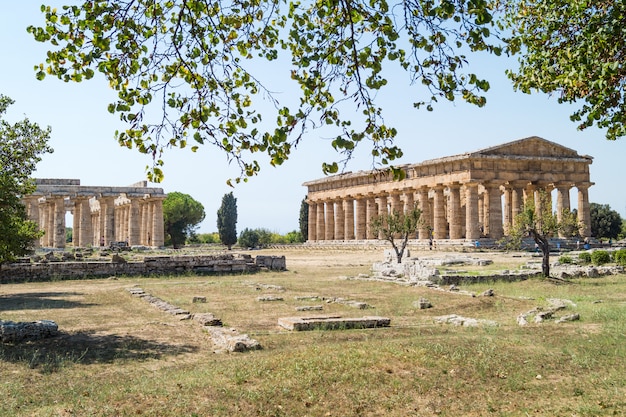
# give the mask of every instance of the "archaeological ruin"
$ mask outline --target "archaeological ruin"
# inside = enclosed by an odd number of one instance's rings
[[[401,166],[407,177],[395,182],[389,172],[381,171],[362,171],[345,173],[303,183],[308,188],[307,201],[309,206],[308,221],[308,242],[372,240],[377,238],[370,226],[371,218],[392,211],[406,211],[415,205],[422,211],[422,223],[415,238],[422,240],[475,241],[482,238],[499,239],[507,234],[526,199],[534,198],[537,203],[540,189],[556,196],[556,212],[559,217],[564,209],[570,209],[570,190],[577,189],[577,209],[581,237],[590,237],[590,216],[588,190],[591,185],[589,168],[594,158],[579,154],[574,150],[538,137],[531,137],[472,152]]]
[[[127,242],[130,246],[141,245],[152,247],[159,247],[164,245],[164,227],[162,203],[166,196],[161,188],[148,187],[146,180],[127,187],[93,186],[82,186],[79,179],[36,179],[36,190],[31,194],[23,198],[30,219],[37,223],[45,233],[36,246],[48,248],[64,248],[66,243],[66,211],[73,213],[73,241],[75,247],[104,246],[117,241]]]

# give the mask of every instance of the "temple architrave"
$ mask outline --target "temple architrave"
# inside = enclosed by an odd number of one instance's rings
[[[499,239],[506,235],[527,198],[533,198],[538,202],[539,191],[545,190],[553,200],[556,193],[556,211],[558,217],[566,209],[573,209],[570,204],[570,190],[577,189],[577,211],[581,237],[590,237],[590,215],[588,190],[591,185],[589,167],[594,159],[590,156],[579,155],[576,151],[538,137],[531,137],[468,153],[425,161],[421,163],[400,166],[406,174],[406,179],[395,181],[387,171],[368,171],[350,172],[303,183],[308,189],[308,242],[362,240],[377,239],[369,225],[372,218],[392,211],[405,212],[416,205],[422,212],[422,220],[416,238],[423,239],[477,240],[482,238]]]
[[[164,228],[162,203],[166,196],[161,188],[147,187],[147,182],[143,181],[127,187],[114,187],[82,186],[79,179],[35,179],[37,189],[31,194],[23,198],[30,219],[37,223],[45,233],[38,243],[40,247],[65,248],[65,218],[67,210],[73,214],[73,241],[75,247],[103,246],[115,241],[126,241],[130,245],[142,245],[152,247],[164,246]]]

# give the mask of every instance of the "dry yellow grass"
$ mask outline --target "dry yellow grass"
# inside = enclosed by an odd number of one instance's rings
[[[496,297],[471,297],[388,283],[340,279],[369,272],[372,263],[383,258],[381,251],[291,250],[257,252],[253,254],[286,254],[288,271],[229,276],[135,278],[0,285],[0,319],[17,321],[56,320],[62,333],[56,338],[16,345],[0,345],[0,415],[41,416],[113,416],[136,415],[167,416],[217,416],[248,415],[271,416],[428,416],[623,415],[626,411],[626,276],[616,276],[557,285],[547,280],[492,284]],[[347,316],[380,315],[392,318],[391,328],[369,330],[288,332],[276,326],[279,317],[311,314],[295,312],[295,307],[317,303],[295,299],[305,295],[346,298],[366,302],[374,308],[361,311],[338,303],[323,303],[324,313]],[[211,312],[229,325],[261,342],[263,350],[239,354],[216,353],[207,334],[196,324],[162,312],[126,292],[133,285],[191,312]],[[572,299],[581,315],[580,322],[518,326],[515,317],[552,297]],[[432,317],[453,314],[498,321],[497,328],[464,328],[435,324]],[[504,268],[515,268],[529,259],[516,254],[480,253]],[[435,307],[418,311],[412,303],[420,297],[427,297]],[[259,302],[257,296],[278,295],[285,301]],[[193,296],[207,296],[208,303],[191,303]],[[488,287],[478,285],[465,288],[479,293]],[[256,284],[283,286],[281,291]],[[432,256],[426,251],[412,256]]]

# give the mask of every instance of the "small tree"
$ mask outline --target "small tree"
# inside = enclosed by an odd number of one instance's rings
[[[222,204],[217,213],[217,225],[218,231],[222,244],[227,246],[229,251],[237,241],[237,233],[236,229],[237,217],[237,201],[232,192],[224,195],[222,199]]]
[[[597,238],[617,238],[621,231],[622,221],[621,217],[617,211],[611,209],[608,204],[591,203],[590,205],[591,235]]]
[[[308,239],[308,216],[309,206],[307,202],[306,197],[302,200],[301,204],[299,216],[299,225],[300,233],[304,242]]]
[[[190,195],[177,192],[168,193],[163,203],[164,229],[173,247],[177,248],[185,243],[188,237],[192,236],[198,224],[203,221],[205,217],[205,213],[203,205],[199,202],[193,199]]]
[[[552,210],[551,202],[546,191],[540,191],[539,199],[540,205],[539,209],[536,208],[534,199],[530,198],[526,201],[520,213],[515,217],[513,226],[510,230],[509,235],[510,240],[509,245],[517,248],[521,247],[521,242],[523,238],[528,236],[532,238],[542,253],[542,272],[545,277],[549,276],[550,271],[549,254],[550,256],[549,238],[559,232],[566,233],[571,236],[575,235],[578,231],[578,224],[575,213],[565,209],[562,213],[560,222],[557,216]]]
[[[0,94],[0,264],[11,261],[27,253],[32,249],[34,240],[42,236],[42,232],[38,230],[37,223],[28,220],[26,208],[21,200],[23,196],[30,194],[34,189],[34,184],[30,177],[41,157],[40,155],[54,151],[46,144],[50,134],[50,128],[42,129],[35,123],[31,123],[27,118],[12,125],[2,119],[8,107],[15,102],[9,98]]]
[[[420,224],[421,212],[422,211],[415,207],[405,213],[401,213],[396,210],[392,210],[391,212],[372,218],[371,226],[375,234],[382,235],[382,238],[390,242],[396,254],[397,259],[397,263],[401,263],[408,240],[411,235],[415,234]]]

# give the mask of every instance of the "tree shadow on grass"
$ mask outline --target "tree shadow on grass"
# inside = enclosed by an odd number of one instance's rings
[[[33,293],[26,293],[8,294],[0,295],[0,311],[30,310],[47,309],[66,309],[91,306],[92,304],[66,300],[57,298],[72,296],[79,296],[83,293],[69,292],[37,292]]]
[[[140,361],[196,352],[199,347],[186,344],[178,345],[138,338],[133,336],[105,335],[82,332],[73,334],[61,332],[56,336],[49,338],[13,344],[0,344],[0,362],[22,363],[32,369],[37,369],[43,373],[50,373],[73,364],[90,364],[113,363],[119,361]]]

